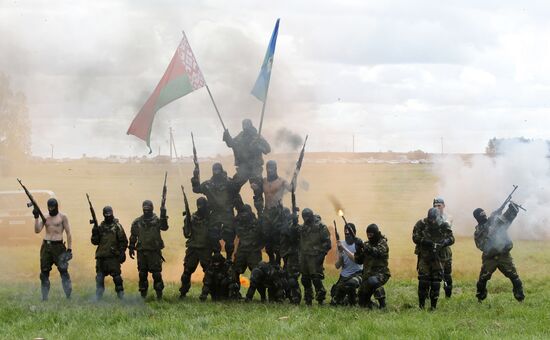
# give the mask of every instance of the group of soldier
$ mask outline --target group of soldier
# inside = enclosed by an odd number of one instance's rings
[[[190,213],[187,206],[184,215],[183,236],[187,239],[179,298],[184,299],[191,288],[191,277],[200,263],[204,272],[203,285],[199,300],[204,300],[241,299],[240,278],[246,269],[250,270],[250,284],[244,297],[244,301],[251,301],[257,291],[262,301],[282,302],[286,299],[297,305],[303,300],[310,306],[314,299],[321,305],[325,301],[327,292],[324,286],[324,260],[331,247],[330,232],[319,216],[308,208],[302,210],[300,224],[294,197],[297,173],[301,165],[301,159],[291,183],[278,176],[276,161],[271,160],[266,163],[266,177],[262,178],[263,168],[263,155],[270,153],[270,145],[256,130],[249,119],[242,123],[243,131],[233,138],[226,129],[222,139],[234,152],[236,173],[231,179],[219,162],[212,165],[212,178],[201,182],[199,166],[196,161],[191,181],[193,192],[204,195],[196,200],[196,212]],[[160,233],[169,229],[166,207],[161,204],[160,217],[155,214],[152,201],[146,200],[142,203],[143,214],[132,222],[129,241],[111,206],[103,207],[103,221],[92,228],[91,244],[96,245],[96,298],[101,299],[105,289],[104,281],[106,276],[112,276],[117,296],[122,298],[124,294],[121,265],[126,259],[126,249],[131,259],[137,258],[140,295],[145,298],[148,292],[150,272],[157,299],[162,299],[164,286],[162,272],[164,242]],[[335,264],[341,275],[330,291],[332,305],[356,305],[369,308],[385,308],[386,304],[384,286],[391,276],[388,266],[389,249],[387,240],[376,223],[366,227],[367,241],[357,238],[355,224],[346,222],[344,229],[345,240],[337,240],[337,259]],[[436,198],[426,217],[418,221],[414,227],[412,240],[416,244],[419,307],[424,309],[426,298],[430,298],[431,308],[436,309],[442,280],[446,297],[452,295],[452,253],[450,248],[454,242],[452,230],[444,212],[445,204],[442,198]],[[504,205],[487,218],[483,210],[477,208],[473,214],[478,223],[475,234],[476,245],[483,253],[483,263],[477,287],[477,298],[481,301],[487,297],[486,283],[497,268],[512,281],[514,295],[520,302],[524,298],[522,286],[510,255],[512,244],[506,231],[518,212],[518,205],[510,201],[507,211],[503,214]],[[42,299],[47,300],[50,286],[49,273],[55,263],[61,275],[63,289],[68,299],[72,293],[68,262],[72,257],[72,239],[67,216],[59,212],[57,199],[53,198],[48,201],[48,215],[45,219],[35,204],[34,212],[36,233],[46,230],[40,253],[40,274]],[[251,184],[256,215],[250,205],[244,203],[240,195],[241,188],[247,181]],[[282,199],[286,192],[293,192],[293,209],[283,207]],[[261,261],[264,247],[269,261]],[[67,249],[63,240],[63,231],[67,236]],[[222,241],[226,257],[222,255]]]

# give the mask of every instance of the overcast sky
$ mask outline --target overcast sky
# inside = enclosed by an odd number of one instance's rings
[[[272,140],[277,130],[284,126],[301,135],[310,134],[309,149],[313,151],[351,151],[352,133],[356,136],[356,151],[405,151],[419,149],[430,152],[440,152],[442,136],[445,152],[482,152],[489,138],[521,136],[547,139],[550,131],[550,1],[471,1],[449,2],[444,6],[441,1],[201,1],[0,1],[0,71],[10,76],[12,88],[26,93],[32,124],[32,152],[36,155],[50,155],[50,144],[54,144],[56,157],[88,155],[142,155],[148,152],[144,142],[126,134],[128,126],[163,74],[185,30],[200,67],[230,131],[237,134],[242,118],[249,117],[258,123],[262,104],[249,93],[258,74],[276,18],[281,20],[264,125],[266,136]],[[191,154],[189,132],[194,131],[199,151],[203,156],[229,152],[221,140],[222,130],[205,88],[184,97],[160,110],[156,117],[151,139],[153,150],[168,154],[168,126],[173,127],[179,153]],[[281,145],[274,145],[275,151],[288,151]]]

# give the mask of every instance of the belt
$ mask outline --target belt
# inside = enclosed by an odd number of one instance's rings
[[[59,244],[63,244],[63,240],[43,240],[43,243],[48,245]]]

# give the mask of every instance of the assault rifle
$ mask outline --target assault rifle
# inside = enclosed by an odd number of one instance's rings
[[[517,189],[518,187],[518,185],[513,185],[513,189],[501,206],[494,212],[497,212],[498,214],[502,213],[502,212],[508,203],[512,203],[513,204],[517,207],[525,211],[526,211],[526,209],[520,205],[512,201],[512,196]]]
[[[181,185],[181,187],[184,199],[184,205],[185,209],[184,214],[185,218],[184,231],[184,236],[189,237],[190,237],[191,233],[191,214],[189,206],[187,197],[185,193],[183,185]]]
[[[42,221],[44,226],[46,225],[46,219],[32,195],[19,178],[17,178],[17,180],[23,189],[28,198],[30,202],[28,204],[27,202],[27,207],[33,207],[34,210],[37,211]]]
[[[95,211],[92,204],[89,196],[87,192],[86,195],[89,205],[90,212],[92,217],[93,218],[89,220],[89,223],[93,225],[95,227],[93,228],[98,228],[99,225],[97,219]]]
[[[167,172],[166,170],[165,174],[163,187],[162,194],[160,210],[160,217],[161,219],[165,219],[167,218],[166,213],[166,203],[167,187],[166,183],[167,179]]]

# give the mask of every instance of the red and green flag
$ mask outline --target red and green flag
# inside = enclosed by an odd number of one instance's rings
[[[183,37],[167,69],[152,94],[145,103],[132,122],[127,132],[127,134],[136,136],[146,142],[151,154],[150,138],[153,121],[158,110],[171,102],[200,88],[205,86],[205,81],[184,32]]]

